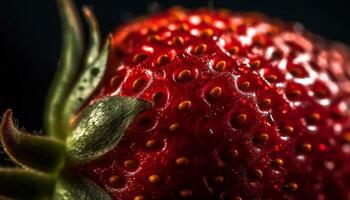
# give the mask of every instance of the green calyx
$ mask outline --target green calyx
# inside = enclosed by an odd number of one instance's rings
[[[82,199],[89,200],[110,200],[109,195],[90,180],[71,171],[76,166],[91,161],[102,156],[116,146],[122,137],[126,129],[137,114],[150,107],[150,103],[134,98],[115,96],[105,97],[96,101],[92,105],[87,105],[91,96],[101,82],[106,70],[111,41],[110,36],[101,49],[100,33],[98,24],[91,10],[87,6],[82,9],[90,30],[89,44],[84,52],[82,27],[72,0],[57,0],[62,23],[63,35],[63,42],[62,53],[58,69],[49,92],[44,115],[44,127],[49,136],[30,134],[18,129],[12,120],[12,110],[7,110],[4,114],[0,126],[0,144],[13,162],[17,164],[16,168],[0,168],[0,199],[18,199],[39,200],[43,199],[66,200]],[[71,122],[74,116],[74,123]]]

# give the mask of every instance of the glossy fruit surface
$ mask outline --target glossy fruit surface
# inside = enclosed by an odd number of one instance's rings
[[[116,95],[141,98],[153,103],[153,107],[137,116],[117,146],[101,158],[80,167],[80,171],[106,189],[113,198],[119,200],[208,199],[212,200],[271,199],[350,199],[350,155],[349,96],[350,54],[346,47],[326,41],[304,30],[300,25],[283,23],[258,14],[236,13],[225,11],[200,10],[188,11],[176,8],[161,14],[132,22],[116,30],[113,34],[112,50],[106,75],[92,102],[103,97]]]

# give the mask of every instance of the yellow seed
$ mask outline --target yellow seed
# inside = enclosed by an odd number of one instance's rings
[[[259,60],[255,60],[250,64],[251,66],[251,68],[256,69],[257,69],[261,66],[261,62]]]
[[[292,90],[288,92],[287,93],[287,97],[290,99],[295,99],[300,97],[301,95],[301,91],[299,90]]]
[[[178,106],[177,107],[177,108],[179,111],[188,110],[191,108],[191,101],[187,100],[180,102]]]
[[[253,40],[253,45],[260,46],[264,46],[266,44],[266,40],[262,37],[255,37]]]
[[[277,81],[277,76],[272,74],[270,75],[269,75],[265,77],[266,79],[269,83],[273,83]]]
[[[261,101],[261,105],[264,107],[270,106],[272,101],[271,100],[270,98],[266,98]]]
[[[227,31],[233,33],[237,32],[237,27],[234,25],[230,25],[227,29]]]
[[[183,45],[184,43],[184,39],[180,36],[178,37],[174,37],[172,43],[175,45]]]
[[[152,139],[153,140],[148,140],[145,145],[146,148],[151,149],[156,147],[158,143],[156,140]]]
[[[138,195],[134,197],[134,200],[146,200],[147,198],[143,195]]]
[[[245,81],[243,82],[239,85],[239,88],[244,91],[249,89],[250,87],[250,82],[249,81]]]
[[[267,134],[263,133],[261,134],[260,134],[254,137],[253,140],[254,143],[259,144],[266,143],[268,141],[269,137]]]
[[[205,52],[206,52],[207,48],[206,44],[201,44],[197,46],[194,48],[194,53],[197,54],[201,54]]]
[[[224,182],[224,177],[222,176],[215,176],[213,179],[213,181],[217,183],[221,183]]]
[[[159,56],[157,60],[157,65],[163,65],[167,64],[170,60],[168,56],[169,55],[164,54],[160,56]]]
[[[292,192],[297,191],[298,187],[297,183],[291,182],[285,186],[288,191]]]
[[[207,24],[211,24],[212,20],[212,18],[210,16],[206,15],[201,18],[201,19],[203,23]]]
[[[282,126],[281,129],[282,131],[288,134],[292,134],[294,132],[294,128],[291,126]]]
[[[114,175],[112,176],[111,176],[108,180],[111,185],[120,185],[123,181],[123,180],[120,176]]]
[[[312,149],[312,145],[309,143],[305,143],[301,145],[301,151],[305,153],[310,152]]]
[[[138,53],[134,55],[133,60],[134,63],[139,63],[145,60],[145,58],[146,60],[148,56],[146,54],[142,53]]]
[[[247,118],[247,115],[243,114],[240,114],[235,118],[235,122],[238,124],[244,124],[242,123],[246,122]]]
[[[189,159],[185,157],[180,157],[176,159],[175,162],[176,165],[183,166],[189,164]]]
[[[169,128],[169,132],[174,132],[179,128],[179,124],[178,123],[174,123],[170,125]]]
[[[236,195],[236,196],[231,197],[230,200],[242,200],[242,198],[241,197]]]
[[[178,29],[182,31],[188,31],[189,27],[187,24],[181,24]]]
[[[278,167],[282,166],[284,163],[284,162],[281,158],[277,158],[271,162],[273,163],[273,164]]]
[[[347,143],[350,143],[350,131],[346,131],[348,132],[343,133],[342,138],[343,141]]]
[[[211,29],[206,29],[202,31],[200,35],[202,37],[211,37],[214,33],[215,32]]]
[[[126,160],[124,163],[124,167],[131,169],[132,168],[136,168],[137,166],[137,162],[134,160]]]
[[[184,198],[188,198],[188,197],[192,196],[192,191],[188,189],[184,189],[179,191],[179,196]]]
[[[294,67],[295,68],[291,68],[289,71],[289,73],[293,75],[295,77],[301,77],[303,72],[302,72],[300,68]]]
[[[178,74],[177,79],[178,81],[182,82],[187,81],[191,79],[192,74],[190,70],[183,70]]]
[[[228,51],[229,53],[234,55],[239,53],[240,49],[238,46],[234,46],[228,49]]]
[[[307,118],[307,122],[311,124],[316,123],[320,121],[321,117],[319,113],[313,112],[315,113],[313,113]]]
[[[239,150],[233,149],[229,151],[228,154],[230,158],[236,158],[238,155],[238,151]]]
[[[221,72],[225,70],[226,66],[227,65],[225,61],[222,60],[220,61],[215,65],[214,70],[219,71],[217,72]]]
[[[221,96],[222,91],[221,87],[217,87],[219,86],[215,87],[211,89],[209,94],[211,99],[216,99]]]
[[[148,178],[148,181],[151,183],[158,183],[160,180],[160,176],[156,174],[152,174],[154,175],[150,175]]]
[[[149,40],[147,41],[154,42],[160,42],[161,40],[161,39],[159,35],[152,35],[147,38]]]
[[[263,172],[259,169],[255,169],[254,171],[253,169],[251,176],[252,174],[252,178],[256,179],[264,177],[263,176]]]

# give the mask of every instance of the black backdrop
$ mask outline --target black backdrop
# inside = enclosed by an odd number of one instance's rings
[[[60,50],[60,26],[55,1],[51,0],[1,0],[0,7],[0,112],[9,107],[13,108],[15,116],[21,124],[31,131],[41,129],[43,106],[46,93],[55,70]],[[335,0],[326,2],[307,0],[302,1],[292,0],[213,0],[214,8],[225,7],[233,10],[258,11],[263,12],[271,16],[280,18],[285,20],[302,22],[307,28],[328,38],[350,44],[350,12],[345,2]],[[208,6],[208,1],[181,0],[153,1],[131,0],[76,0],[76,4],[80,7],[85,4],[92,5],[101,25],[103,34],[105,34],[123,21],[135,15],[146,14],[150,7],[165,8],[175,5],[180,5],[190,8]]]

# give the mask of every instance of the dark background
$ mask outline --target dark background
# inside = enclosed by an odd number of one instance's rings
[[[42,126],[42,118],[44,99],[55,70],[57,61],[59,56],[61,39],[59,19],[54,0],[1,0],[0,7],[0,113],[10,106],[14,111],[14,115],[18,119],[20,126],[25,126],[29,131],[40,130]],[[302,22],[310,30],[327,38],[350,44],[350,13],[345,1],[315,1],[307,0],[303,1],[289,0],[213,0],[214,8],[226,7],[232,10],[259,11],[285,20]],[[175,5],[181,5],[190,8],[208,6],[208,1],[180,0],[153,1],[131,0],[81,0],[75,1],[79,8],[84,4],[92,5],[99,21],[104,35],[114,27],[133,16],[148,13],[151,7],[156,8],[165,8]]]

